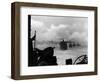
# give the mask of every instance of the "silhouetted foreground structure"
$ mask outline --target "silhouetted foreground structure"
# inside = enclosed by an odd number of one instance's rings
[[[30,54],[32,60],[31,61],[29,60],[30,61],[29,66],[40,66],[53,65],[57,65],[57,60],[56,56],[52,56],[54,55],[54,48],[50,47],[47,48],[43,50],[40,50],[36,48],[33,52],[33,54]]]
[[[57,65],[57,60],[56,56],[52,56],[54,55],[54,48],[53,47],[49,47],[45,49],[44,49],[42,53],[42,56],[40,53],[40,57],[38,61],[38,65],[41,65],[39,66],[44,65]]]
[[[54,57],[54,48],[56,47],[48,47],[43,50],[41,50],[35,47],[36,35],[36,30],[35,33],[33,37],[29,39],[29,46],[28,44],[29,48],[29,52],[28,56],[29,54],[28,59],[28,66],[40,66],[53,65],[57,65],[57,59],[55,55]],[[34,47],[32,46],[32,42],[34,42]]]
[[[88,59],[87,55],[82,55],[80,56],[75,60],[73,64],[88,64]]]
[[[72,59],[66,59],[66,65],[72,65]]]

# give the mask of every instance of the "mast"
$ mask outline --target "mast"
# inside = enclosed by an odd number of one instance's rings
[[[35,33],[34,37],[35,35],[34,44],[34,51],[36,47],[36,31],[35,29]]]
[[[36,29],[34,35],[32,38],[33,44],[34,44],[33,49],[34,51],[36,47]]]

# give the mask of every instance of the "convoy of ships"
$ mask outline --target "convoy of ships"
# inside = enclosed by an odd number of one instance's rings
[[[80,46],[80,44],[78,43],[76,43],[72,41],[66,41],[63,40],[59,43],[60,47],[61,50],[66,50],[70,48],[77,47],[75,46]]]

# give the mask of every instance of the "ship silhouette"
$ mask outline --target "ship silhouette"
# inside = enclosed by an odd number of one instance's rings
[[[67,44],[63,39],[59,44],[60,44],[60,49],[63,50],[67,50],[68,49]]]

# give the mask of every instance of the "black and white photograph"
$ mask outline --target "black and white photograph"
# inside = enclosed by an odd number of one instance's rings
[[[12,19],[11,34],[12,40],[11,67],[11,76],[12,78],[17,80],[28,79],[49,78],[60,77],[78,76],[91,75],[97,75],[97,57],[98,59],[97,52],[97,30],[98,32],[97,25],[97,7],[91,6],[71,5],[51,4],[35,3],[19,2],[15,2],[13,3],[12,4]]]
[[[88,19],[87,17],[67,16],[61,16],[43,15],[28,15],[28,65],[29,67],[34,66],[46,66],[69,65],[81,65],[88,64]]]

